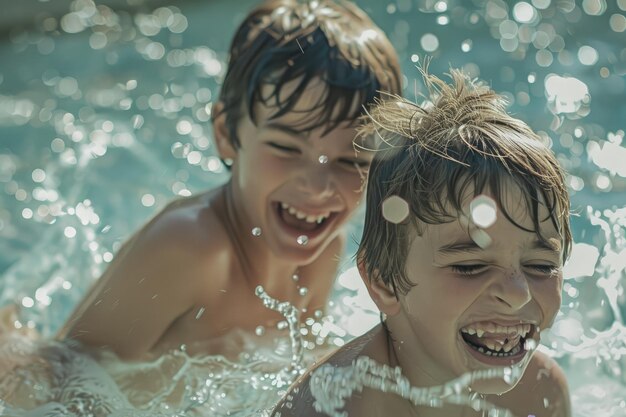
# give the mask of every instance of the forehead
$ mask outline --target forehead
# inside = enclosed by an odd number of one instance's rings
[[[528,198],[518,185],[509,179],[504,179],[499,195],[495,195],[491,190],[487,189],[477,193],[471,185],[464,190],[461,202],[461,212],[454,208],[450,202],[446,203],[445,211],[455,219],[450,222],[433,225],[423,225],[422,227],[429,237],[437,240],[446,241],[452,240],[460,235],[467,235],[471,229],[475,229],[483,222],[496,222],[483,228],[487,233],[508,230],[508,234],[501,236],[505,239],[518,232],[528,240],[534,240],[537,231],[547,240],[556,239],[560,242],[561,238],[550,216],[550,212],[541,198],[541,192],[537,209],[537,216],[540,230],[536,230],[533,213],[531,213]]]
[[[301,78],[296,78],[285,83],[277,90],[275,84],[265,83],[260,86],[259,93],[259,99],[253,104],[254,112],[254,123],[261,126],[270,122],[278,125],[292,127],[295,131],[300,130],[305,133],[318,127],[325,129],[330,122],[335,121],[347,106],[349,114],[354,114],[358,112],[361,105],[359,98],[359,94],[355,94],[350,104],[341,99],[335,101],[334,107],[330,113],[327,105],[330,105],[330,94],[334,94],[327,83],[319,77],[315,77],[305,85],[297,100],[293,100],[294,94],[298,94]],[[353,120],[346,120],[337,124],[345,128],[353,126]],[[291,107],[288,111],[278,116],[287,106]]]

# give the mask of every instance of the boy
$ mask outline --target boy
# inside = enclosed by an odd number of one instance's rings
[[[363,174],[368,168],[372,155],[365,152],[355,153],[352,143],[355,136],[355,121],[381,91],[400,92],[400,71],[397,57],[388,39],[363,12],[350,2],[278,0],[265,2],[250,13],[238,29],[231,46],[229,66],[218,101],[213,108],[214,135],[219,155],[230,165],[231,177],[226,185],[194,197],[173,202],[130,239],[62,329],[58,337],[74,339],[89,347],[110,349],[123,359],[145,359],[182,346],[189,352],[216,353],[203,344],[236,328],[253,332],[259,326],[275,326],[283,317],[265,308],[253,292],[261,284],[270,296],[290,302],[309,314],[325,306],[345,239],[342,228],[360,201]]]
[[[535,349],[541,332],[552,324],[561,303],[562,265],[568,254],[572,240],[569,225],[569,202],[563,174],[554,155],[526,124],[506,114],[503,97],[453,70],[451,86],[431,75],[423,75],[433,103],[423,107],[398,98],[375,107],[362,131],[364,136],[379,135],[386,146],[377,153],[370,168],[367,190],[365,228],[357,256],[358,269],[371,296],[384,317],[383,323],[345,346],[299,380],[275,410],[274,416],[325,416],[330,405],[352,416],[481,416],[468,406],[446,405],[439,407],[416,406],[401,396],[368,387],[352,392],[343,405],[335,392],[319,385],[323,372],[334,372],[342,388],[350,386],[350,373],[343,372],[358,358],[365,357],[392,368],[398,367],[413,387],[439,386],[468,372],[510,367],[522,374],[521,379],[496,377],[473,381],[462,393],[469,394],[468,388],[499,408],[509,409],[515,416],[566,417],[570,415],[567,385],[557,363]]]

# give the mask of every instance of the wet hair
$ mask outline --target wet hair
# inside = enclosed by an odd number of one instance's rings
[[[572,239],[569,221],[570,203],[563,172],[553,153],[527,124],[507,114],[505,99],[480,82],[471,79],[460,71],[451,69],[449,84],[423,70],[423,77],[429,96],[423,105],[419,105],[398,97],[390,97],[371,109],[357,138],[377,136],[380,144],[369,171],[364,231],[356,257],[363,263],[369,277],[380,278],[398,294],[408,292],[412,286],[405,272],[406,258],[414,231],[421,235],[425,225],[441,224],[458,220],[465,213],[463,206],[472,190],[475,196],[490,190],[504,217],[523,230],[536,233],[540,241],[547,242],[540,232],[540,223],[548,218],[540,218],[540,206],[544,206],[563,243],[563,262],[569,255]],[[515,221],[503,203],[507,188],[513,185],[520,188],[534,227],[530,231]],[[409,207],[408,220],[396,224],[383,218],[382,203],[391,196],[398,196],[407,202]]]
[[[265,2],[251,12],[239,27],[232,42],[228,67],[220,95],[230,139],[235,149],[240,146],[237,130],[238,122],[246,111],[255,124],[255,104],[259,103],[278,108],[271,118],[277,118],[293,110],[308,85],[315,79],[321,79],[327,88],[320,100],[311,107],[293,130],[297,133],[305,133],[323,126],[325,134],[347,121],[354,124],[364,110],[383,91],[399,94],[401,90],[401,74],[397,56],[393,47],[385,35],[360,8],[348,1],[313,0],[305,2],[294,0],[271,0]],[[296,88],[283,89],[291,80],[296,82]],[[260,92],[263,86],[271,86],[269,94]]]

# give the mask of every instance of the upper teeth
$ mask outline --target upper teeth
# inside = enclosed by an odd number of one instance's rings
[[[281,207],[286,210],[292,215],[301,220],[304,220],[309,223],[315,223],[313,222],[319,223],[323,222],[323,221],[330,216],[330,212],[320,215],[313,215],[305,213],[291,206],[286,203],[281,203]]]
[[[476,334],[478,337],[482,337],[485,333],[506,335],[513,338],[518,336],[525,337],[530,331],[533,325],[529,324],[520,324],[512,326],[500,326],[493,323],[478,323],[466,326],[461,329],[461,332],[472,335]]]

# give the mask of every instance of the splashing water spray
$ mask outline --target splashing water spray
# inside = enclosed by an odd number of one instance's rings
[[[302,366],[303,358],[303,353],[301,336],[299,330],[299,312],[297,308],[288,302],[280,302],[267,294],[262,286],[257,286],[255,290],[255,295],[261,299],[265,307],[277,312],[281,314],[287,321],[292,350],[292,356],[290,364],[284,371],[296,377],[304,372],[304,367]]]

